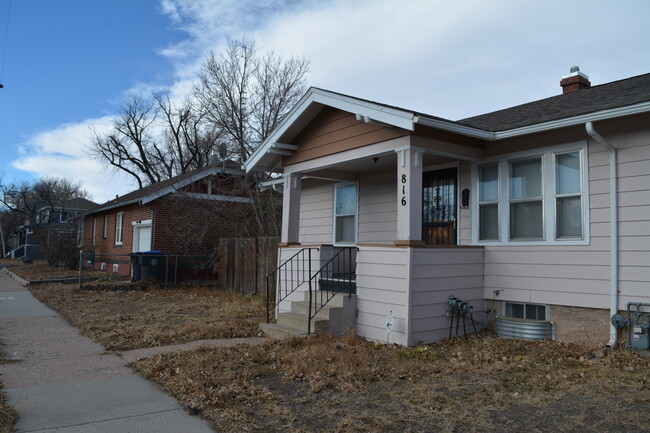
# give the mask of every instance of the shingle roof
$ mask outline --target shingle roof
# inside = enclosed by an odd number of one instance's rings
[[[169,179],[149,185],[121,196],[90,209],[89,213],[95,213],[106,209],[118,207],[121,205],[131,204],[151,195],[162,192],[165,189],[173,186],[193,177],[205,171],[206,174],[216,169],[239,170],[240,165],[232,161],[226,161],[225,167],[223,162],[186,172]]]
[[[541,123],[595,112],[603,110],[632,105],[644,102],[650,101],[650,74],[645,74],[592,87],[489,113],[460,120],[455,123],[494,132],[508,130]]]
[[[65,209],[72,209],[87,210],[96,207],[98,204],[92,201],[88,200],[84,198],[75,198],[67,200],[63,203]]]

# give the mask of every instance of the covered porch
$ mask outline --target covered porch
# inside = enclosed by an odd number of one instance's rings
[[[334,265],[327,261],[346,248],[352,252],[342,254],[347,264],[343,276],[350,279],[350,295],[355,297],[354,326],[358,334],[373,340],[409,345],[438,340],[449,336],[448,298],[454,296],[473,306],[473,318],[478,322],[484,319],[483,247],[469,246],[469,212],[461,191],[470,186],[469,163],[475,157],[464,155],[454,155],[433,141],[410,135],[288,166],[284,178],[283,215],[279,265],[305,269],[307,275],[336,273]],[[276,276],[278,288],[276,314],[292,313],[292,302],[304,302],[311,287],[313,299],[324,299],[317,291],[333,291],[331,280],[324,278],[300,279],[281,272]],[[467,321],[467,332],[473,332],[473,324]],[[387,332],[386,321],[392,321],[392,330]],[[310,322],[310,328],[317,330],[317,325]]]

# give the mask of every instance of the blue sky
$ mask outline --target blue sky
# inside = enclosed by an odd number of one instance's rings
[[[2,0],[0,14],[3,29],[2,38],[7,35],[3,80],[4,88],[0,90],[0,103],[2,166],[5,180],[28,175],[26,171],[13,168],[11,163],[21,156],[21,149],[34,135],[53,130],[60,126],[114,113],[124,91],[143,82],[168,84],[173,78],[173,69],[168,59],[158,54],[159,50],[182,39],[186,34],[173,28],[168,18],[159,12],[160,8],[157,2],[148,0],[113,0],[109,1],[83,0],[13,0],[9,12],[10,0]],[[9,28],[6,34],[7,16],[9,20]],[[62,149],[67,143],[61,142]]]
[[[0,99],[0,174],[7,180],[48,175],[65,176],[81,181],[99,203],[135,187],[129,180],[110,171],[84,153],[93,129],[106,130],[127,92],[167,87],[177,97],[187,92],[208,49],[221,50],[228,37],[255,39],[259,49],[285,56],[304,56],[312,60],[308,84],[436,115],[453,120],[559,94],[559,79],[576,64],[590,77],[593,85],[650,72],[650,2],[645,0],[609,1],[564,1],[466,0],[455,2],[432,0],[266,0],[12,0]],[[0,50],[3,46],[10,0],[0,0]]]

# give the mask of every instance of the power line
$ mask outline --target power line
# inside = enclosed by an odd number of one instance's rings
[[[5,62],[7,48],[7,44],[9,27],[11,11],[12,4],[12,0],[9,0],[9,5],[7,17],[4,44],[2,59],[2,65],[0,69],[0,88],[4,87],[3,86],[3,78]]]

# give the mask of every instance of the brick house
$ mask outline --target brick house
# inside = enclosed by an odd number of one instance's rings
[[[88,258],[94,268],[115,272],[125,275],[131,274],[130,253],[156,250],[168,255],[215,255],[219,240],[224,237],[245,237],[256,236],[258,227],[243,173],[232,163],[222,166],[211,166],[182,174],[167,180],[144,187],[91,209],[85,216],[84,225],[83,251],[93,253]]]

